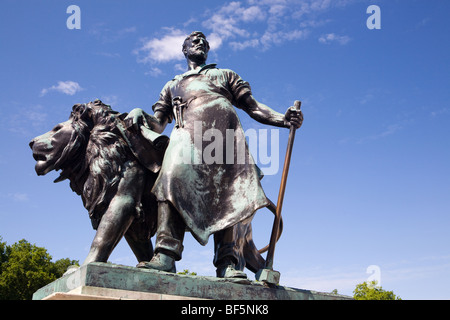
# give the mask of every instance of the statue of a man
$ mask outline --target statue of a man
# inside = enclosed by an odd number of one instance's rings
[[[148,262],[142,262],[137,266],[175,272],[175,262],[182,258],[184,233],[187,229],[201,245],[206,245],[210,235],[214,234],[215,252],[214,262],[218,277],[247,277],[244,273],[236,268],[238,257],[236,224],[252,217],[256,210],[269,205],[260,183],[261,173],[252,160],[245,139],[243,130],[233,105],[243,110],[256,120],[262,123],[280,127],[301,126],[303,119],[302,113],[291,108],[283,115],[256,101],[252,95],[250,85],[232,70],[217,68],[215,64],[206,64],[209,48],[209,44],[203,33],[196,31],[188,36],[183,45],[183,52],[187,60],[189,70],[185,73],[177,76],[166,84],[160,94],[160,98],[153,106],[154,116],[146,116],[146,120],[154,131],[162,133],[168,123],[176,121],[158,178],[152,190],[159,202],[158,225],[154,257]],[[231,145],[223,139],[223,147],[216,148],[213,163],[202,158],[203,153],[211,142],[210,132],[220,133],[225,139],[231,136],[234,140]]]

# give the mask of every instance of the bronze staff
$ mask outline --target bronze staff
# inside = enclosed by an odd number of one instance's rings
[[[259,271],[259,280],[274,284],[278,283],[279,279],[279,273],[274,271],[273,270],[273,264],[275,247],[279,230],[281,217],[281,213],[284,196],[292,151],[296,130],[295,126],[291,125],[290,130],[288,141],[286,154],[279,193],[277,202],[275,218],[272,230],[269,247],[266,260],[265,269]],[[298,111],[300,111],[301,101],[296,100],[294,103],[294,108]]]

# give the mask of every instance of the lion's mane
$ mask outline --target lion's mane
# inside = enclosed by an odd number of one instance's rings
[[[65,149],[57,166],[62,170],[59,180],[69,179],[71,189],[82,197],[83,204],[88,211],[94,228],[97,228],[102,216],[117,190],[118,184],[122,177],[124,167],[136,161],[126,142],[117,127],[119,113],[112,110],[110,106],[98,100],[85,104],[75,105],[69,119],[72,123],[73,132],[69,143]]]

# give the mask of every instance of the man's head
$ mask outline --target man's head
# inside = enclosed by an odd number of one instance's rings
[[[186,58],[193,60],[206,62],[206,61],[210,47],[208,42],[205,36],[202,32],[198,31],[194,31],[186,38],[183,44],[182,50]]]

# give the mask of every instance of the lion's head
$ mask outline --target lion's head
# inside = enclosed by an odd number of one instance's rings
[[[69,120],[58,124],[50,131],[33,139],[29,144],[33,152],[33,156],[36,161],[35,170],[38,175],[44,175],[53,170],[67,169],[77,167],[76,161],[80,159],[84,152],[89,134],[93,126],[92,121],[89,117],[91,109],[85,105],[77,104],[73,106]]]
[[[71,189],[81,196],[84,204],[89,211],[91,217],[102,215],[94,213],[104,209],[114,195],[117,183],[121,176],[122,166],[128,161],[133,161],[134,158],[126,142],[117,127],[119,113],[112,110],[110,106],[104,104],[99,100],[85,104],[77,104],[73,106],[69,119],[57,125],[50,131],[33,139],[30,144],[36,164],[35,169],[38,175],[44,175],[53,170],[61,170],[60,176],[54,182],[59,182],[69,178]]]

